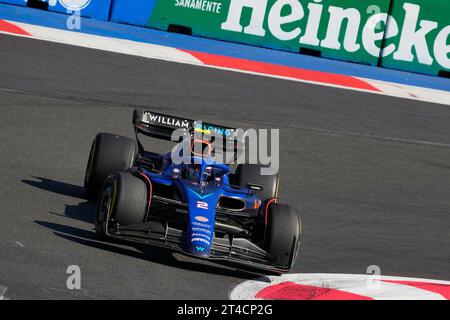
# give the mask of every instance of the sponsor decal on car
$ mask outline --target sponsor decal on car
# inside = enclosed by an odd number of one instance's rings
[[[211,225],[209,224],[201,223],[193,221],[192,224],[193,225],[199,227],[206,228],[210,229],[211,227]]]
[[[197,246],[195,247],[196,251],[201,252],[203,252],[205,249],[205,247]]]
[[[201,201],[197,201],[197,208],[205,210],[208,210],[208,203]],[[196,221],[197,220],[201,222],[208,222],[209,220],[207,218],[203,217],[196,217]],[[202,220],[198,220],[197,218],[203,218]],[[207,220],[204,220],[205,219]]]
[[[208,245],[208,246],[210,245],[210,241],[206,240],[205,239],[196,237],[197,238],[193,238],[192,237],[191,242],[202,242]]]
[[[192,229],[193,232],[205,232],[203,233],[211,234],[211,231],[207,230],[208,229],[194,227]]]
[[[206,134],[210,134],[214,133],[219,135],[223,135],[227,137],[232,136],[235,130],[234,129],[221,127],[200,122],[201,121],[196,121],[194,125],[194,131]]]
[[[193,232],[192,237],[203,237],[209,240],[211,239],[210,236],[203,234],[198,233],[194,233]]]
[[[156,123],[164,125],[173,127],[189,129],[189,121],[185,119],[181,119],[179,118],[162,115],[153,114],[149,112],[145,112],[143,116],[143,122],[148,123]]]
[[[209,219],[203,216],[196,216],[195,219],[196,220],[200,222],[206,223],[209,222]],[[197,207],[199,207],[198,204],[197,202]],[[204,209],[203,207],[202,209]]]

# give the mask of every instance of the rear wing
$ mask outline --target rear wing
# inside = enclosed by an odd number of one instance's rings
[[[171,141],[172,139],[172,134],[179,129],[185,130],[186,134],[189,135],[194,129],[194,122],[193,120],[167,115],[154,112],[135,109],[133,113],[133,123],[136,133],[140,133],[144,135],[159,139]]]
[[[217,137],[221,137],[225,142],[225,150],[234,150],[237,154],[238,148],[242,148],[237,134],[236,135],[237,129],[190,119],[182,118],[175,116],[158,113],[151,111],[135,109],[133,113],[133,123],[136,135],[141,134],[154,138],[177,142],[179,142],[184,138],[178,135],[179,141],[172,140],[172,135],[177,130],[182,130],[177,133],[184,131],[184,137],[191,137],[196,133],[200,133],[207,139],[212,136]]]

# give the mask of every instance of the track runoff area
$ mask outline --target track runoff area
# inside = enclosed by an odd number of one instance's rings
[[[449,93],[441,90],[409,86],[337,74],[325,73],[229,57],[159,45],[140,43],[122,39],[79,33],[7,20],[0,20],[0,31],[7,35],[46,41],[64,45],[75,46],[140,57],[242,73],[335,88],[404,99],[445,104],[450,104]],[[248,280],[237,282],[229,292],[228,298],[239,300],[373,300],[400,299],[427,300],[448,300],[450,296],[450,282],[446,281],[411,277],[396,277],[381,275],[377,266],[373,265],[367,269],[367,274],[325,273],[309,273],[295,272],[281,276],[273,276],[253,277]],[[193,309],[186,306],[181,309],[177,309],[177,313],[191,315],[197,312],[204,314],[218,312],[217,310]],[[8,287],[2,285],[2,298],[8,298]],[[250,308],[244,312],[256,312],[254,308]],[[269,314],[270,310],[266,309],[259,312]],[[436,141],[435,145],[447,145]]]

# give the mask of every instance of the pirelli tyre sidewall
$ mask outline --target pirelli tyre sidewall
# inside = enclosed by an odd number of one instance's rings
[[[116,197],[117,189],[117,181],[114,176],[109,176],[106,180],[100,192],[97,205],[97,209],[95,219],[95,227],[98,238],[104,241],[107,235],[108,221],[110,219],[114,205]]]
[[[288,205],[276,203],[270,203],[268,210],[268,219],[266,241],[266,249],[272,258],[275,266],[290,269],[293,265],[297,257],[300,247],[301,227],[301,220],[300,216],[296,210]]]
[[[139,224],[145,221],[148,210],[148,188],[145,182],[140,178],[129,172],[120,172],[116,174],[111,175],[107,178],[101,190],[98,202],[96,218],[96,231],[100,238],[105,238],[107,234],[108,223],[120,226],[126,226]]]
[[[86,169],[84,184],[85,193],[89,199],[96,199],[105,179],[111,174],[122,171],[126,171],[133,166],[137,152],[137,143],[133,140],[127,137],[106,133],[98,133],[92,144]]]

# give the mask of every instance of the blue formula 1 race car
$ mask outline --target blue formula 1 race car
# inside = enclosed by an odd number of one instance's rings
[[[149,111],[133,110],[133,121],[136,139],[100,132],[93,141],[86,171],[84,184],[85,192],[90,199],[98,199],[95,225],[97,234],[103,241],[111,238],[168,248],[195,257],[276,273],[287,273],[295,262],[300,246],[301,220],[296,210],[287,205],[278,203],[279,175],[266,176],[261,174],[261,165],[239,164],[233,174],[229,165],[217,161],[212,156],[208,139],[193,139],[196,129],[206,135],[213,130],[227,136],[227,143],[236,154],[241,152],[237,138],[233,136],[234,129],[199,122]],[[145,150],[139,139],[140,135],[173,141],[174,130],[182,131],[190,145],[189,161],[175,163],[172,158],[174,150],[162,155]],[[195,153],[196,144],[201,144],[201,153]]]

